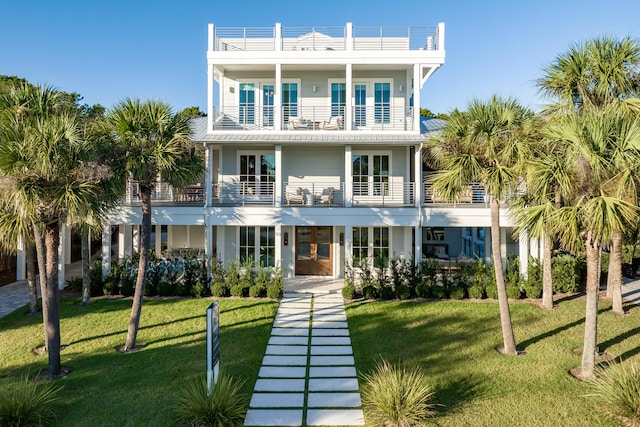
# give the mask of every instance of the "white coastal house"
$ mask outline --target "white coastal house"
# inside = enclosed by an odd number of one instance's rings
[[[457,204],[446,203],[430,190],[429,176],[421,159],[421,148],[430,132],[437,131],[440,120],[421,120],[418,107],[429,103],[420,95],[425,82],[445,63],[445,26],[442,22],[433,27],[359,27],[348,23],[343,27],[297,27],[219,28],[209,24],[207,59],[208,117],[193,120],[194,142],[204,148],[207,170],[200,183],[178,192],[159,181],[153,200],[154,245],[156,253],[191,251],[226,263],[253,260],[268,266],[280,265],[286,277],[309,275],[344,277],[346,263],[356,265],[364,259],[380,265],[392,257],[454,259],[464,256],[490,259],[490,211],[481,186],[472,186]],[[136,250],[141,214],[135,183],[130,183],[125,201],[110,215],[103,239],[103,266],[107,268],[111,260],[112,230],[118,233],[118,257],[126,257]],[[505,210],[502,214],[502,254],[517,253],[524,257],[530,252],[525,238],[520,244],[511,238],[510,221]]]

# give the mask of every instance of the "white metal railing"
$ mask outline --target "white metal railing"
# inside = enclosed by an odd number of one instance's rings
[[[248,181],[238,181],[227,183],[217,183],[212,185],[213,205],[239,206],[254,205],[273,206],[275,203],[275,194],[274,192],[275,184],[272,182]]]
[[[412,107],[398,106],[393,106],[388,103],[365,106],[351,106],[352,120],[351,128],[345,121],[345,106],[311,106],[289,105],[281,108],[281,130],[298,131],[305,131],[320,130],[324,131],[347,130],[383,130],[398,131],[413,130],[414,120]],[[214,130],[262,130],[275,128],[275,107],[271,106],[234,106],[236,107],[214,108]]]
[[[393,182],[393,176],[391,182],[371,182],[371,178],[366,182],[354,182],[352,188],[352,205],[356,206],[360,205],[365,206],[411,206],[415,203],[414,183],[410,182]]]
[[[275,27],[215,27],[213,35],[213,51],[275,51],[277,46],[282,51],[301,51],[334,50],[339,51],[347,49],[360,50],[439,50],[441,37],[439,27],[353,26],[352,31],[352,38],[348,38],[347,27],[281,27],[281,35],[277,40]]]
[[[453,205],[453,206],[478,205],[488,206],[489,199],[486,195],[484,187],[481,183],[475,182],[465,188],[455,201],[448,201],[440,194],[433,189],[431,182],[427,181],[423,183],[423,203],[428,204]]]
[[[159,202],[182,204],[204,204],[204,187],[200,184],[186,187],[178,190],[174,188],[166,182],[159,182],[155,184],[151,197],[152,201]],[[132,203],[136,204],[142,201],[139,188],[139,182],[130,180],[126,183],[125,200],[126,203]]]
[[[282,206],[310,206],[321,207],[344,206],[344,182],[284,182],[282,192]]]

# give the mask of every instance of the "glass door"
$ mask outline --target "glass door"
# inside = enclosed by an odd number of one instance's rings
[[[354,87],[355,104],[354,111],[354,125],[357,127],[366,127],[366,88],[366,84],[356,84]]]
[[[298,83],[282,83],[282,94],[283,116],[283,125],[286,126],[289,121],[289,117],[294,117],[294,118],[298,116]]]
[[[240,83],[239,104],[239,120],[240,124],[255,124],[255,83]]]
[[[296,227],[296,275],[332,275],[332,227]]]
[[[262,86],[263,99],[262,100],[263,116],[262,123],[264,127],[273,127],[274,110],[274,85],[270,84],[266,84]]]

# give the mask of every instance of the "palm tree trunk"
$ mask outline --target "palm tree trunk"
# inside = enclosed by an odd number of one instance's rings
[[[145,278],[149,255],[151,224],[151,187],[140,184],[140,188],[142,216],[141,239],[139,263],[131,314],[124,351],[129,351],[135,349],[141,311],[144,293]]]
[[[36,262],[36,253],[34,245],[29,242],[26,245],[26,262],[27,282],[29,293],[30,309],[29,314],[32,315],[36,314],[38,311],[37,281]]]
[[[46,283],[45,288],[42,293],[43,307],[43,318],[45,329],[45,335],[47,340],[48,366],[49,378],[56,378],[61,372],[60,349],[60,299],[58,283],[58,258],[59,236],[59,226],[57,221],[46,225],[44,231],[45,235],[46,259]]]
[[[89,276],[90,262],[90,250],[89,246],[90,242],[90,234],[87,227],[85,225],[81,230],[81,244],[82,272],[82,300],[81,305],[85,306],[90,304],[91,291],[90,284]]]
[[[490,204],[491,208],[491,243],[498,297],[503,338],[503,344],[502,353],[508,355],[517,355],[516,346],[511,321],[510,313],[506,291],[506,287],[503,269],[500,246],[500,227],[499,212],[500,206],[498,201],[492,196]]]
[[[39,276],[38,274],[41,290],[43,321],[44,326],[44,315],[46,308],[47,299],[44,297],[46,285],[46,250],[44,242],[44,237],[41,229],[39,225],[34,222],[32,224],[34,239],[34,244],[36,249],[36,253]],[[46,324],[44,328],[45,346],[45,351],[48,344],[47,331]]]
[[[609,262],[607,284],[607,297],[612,298],[612,307],[611,311],[617,314],[624,314],[622,302],[622,242],[623,240],[622,231],[616,231],[613,235]]]
[[[546,235],[543,240],[543,286],[542,305],[544,308],[551,309],[553,308],[553,294],[552,271],[552,262],[551,258],[553,241],[551,235]]]
[[[584,342],[582,358],[581,374],[583,378],[588,378],[593,375],[595,364],[597,337],[598,300],[599,292],[599,264],[600,248],[591,242],[590,232],[586,243],[587,266],[586,301]]]

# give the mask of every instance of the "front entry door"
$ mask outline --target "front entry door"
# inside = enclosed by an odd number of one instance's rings
[[[304,227],[296,227],[296,275],[332,275],[332,227]]]

